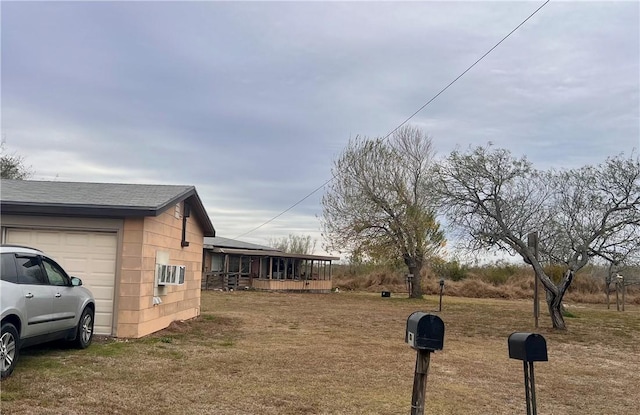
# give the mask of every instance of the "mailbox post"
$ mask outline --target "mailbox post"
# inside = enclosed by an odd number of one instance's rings
[[[515,332],[510,335],[508,339],[509,357],[515,359],[523,361],[525,390],[527,415],[537,415],[535,388],[534,367],[532,362],[539,361],[548,361],[546,341],[542,335],[531,333],[525,333]]]
[[[405,337],[405,342],[417,351],[411,407],[411,415],[424,415],[426,392],[426,386],[431,352],[443,349],[444,335],[445,328],[442,319],[438,316],[421,312],[415,312],[408,316]]]
[[[440,290],[439,307],[439,311],[442,311],[442,299],[444,286],[445,282],[443,277],[439,280]]]
[[[413,281],[414,275],[412,274],[406,274],[406,278],[407,290],[409,294],[409,298],[411,298],[411,294],[413,290]]]

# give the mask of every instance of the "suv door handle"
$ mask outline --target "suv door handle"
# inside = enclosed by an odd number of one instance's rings
[[[28,293],[24,296],[27,298],[32,298],[35,296],[31,293]]]
[[[56,293],[55,297],[58,298],[62,297],[60,296],[62,295],[58,292],[59,293]]]

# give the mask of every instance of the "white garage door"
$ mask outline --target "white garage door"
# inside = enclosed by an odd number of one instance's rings
[[[84,286],[91,290],[96,300],[95,333],[103,335],[112,335],[112,329],[114,302],[117,244],[117,234],[104,232],[24,229],[8,228],[6,236],[7,243],[25,245],[39,249],[62,265],[69,275],[81,278]]]

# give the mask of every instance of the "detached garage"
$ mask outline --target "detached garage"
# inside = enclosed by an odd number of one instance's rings
[[[140,337],[166,327],[173,321],[191,318],[200,314],[200,287],[202,260],[203,236],[215,236],[215,231],[194,186],[115,184],[1,180],[1,237],[3,243],[24,245],[40,249],[58,261],[70,275],[80,277],[85,285],[92,291],[96,300],[95,333],[122,337]]]

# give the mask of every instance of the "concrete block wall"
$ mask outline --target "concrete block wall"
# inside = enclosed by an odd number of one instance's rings
[[[117,325],[116,336],[121,337],[138,338],[167,327],[174,321],[189,319],[200,315],[200,293],[203,247],[203,230],[193,215],[187,218],[186,239],[190,245],[186,247],[181,247],[183,220],[182,222],[183,201],[179,208],[171,207],[156,217],[132,218],[125,219],[123,234],[121,277],[119,287],[119,299],[117,307]],[[186,267],[185,280],[183,285],[167,285],[156,289],[155,280],[156,265],[159,251],[169,256],[169,265],[182,265]],[[153,304],[154,293],[162,302],[157,305]]]

